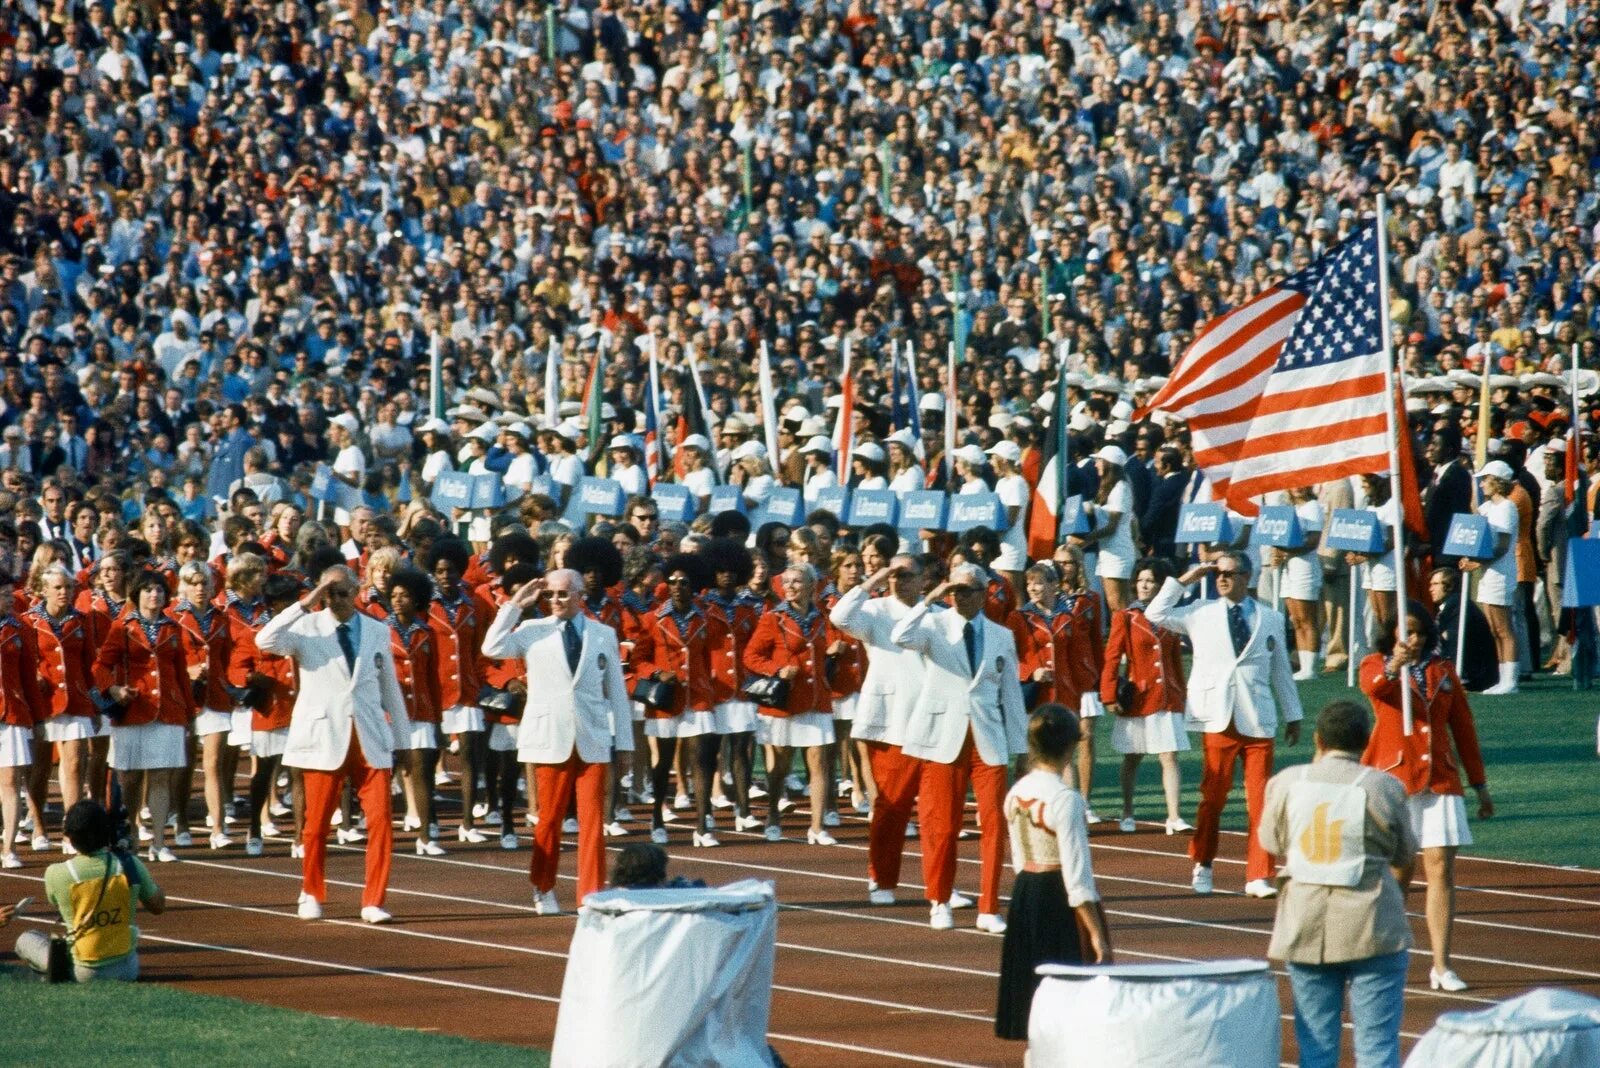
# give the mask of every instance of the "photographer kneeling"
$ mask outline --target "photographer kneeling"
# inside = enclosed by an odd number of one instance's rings
[[[153,916],[164,912],[167,900],[142,863],[126,851],[112,851],[112,820],[106,809],[96,801],[85,799],[74,804],[65,816],[65,834],[79,855],[48,867],[45,877],[46,898],[58,908],[67,927],[72,963],[72,977],[79,982],[102,980],[136,981],[138,977],[137,928],[133,922],[135,905],[141,903]],[[18,938],[15,949],[19,957],[39,972],[49,972],[50,938],[44,931],[28,931]]]

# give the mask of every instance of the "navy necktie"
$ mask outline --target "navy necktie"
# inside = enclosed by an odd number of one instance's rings
[[[348,621],[337,626],[337,637],[348,669],[353,673],[355,662],[355,652],[351,632],[351,626]]]
[[[563,631],[566,657],[570,671],[575,675],[578,668],[581,650],[581,640],[577,632],[575,621],[570,619],[565,624]]]
[[[1237,603],[1229,606],[1228,611],[1229,628],[1235,655],[1241,655],[1249,640],[1249,631],[1244,618],[1243,605]]]
[[[964,628],[964,640],[970,673],[975,676],[977,671],[976,633],[973,622],[968,621]]]

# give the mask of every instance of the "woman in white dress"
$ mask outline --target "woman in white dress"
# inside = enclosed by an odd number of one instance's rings
[[[1360,477],[1367,502],[1367,510],[1376,514],[1384,540],[1384,552],[1379,554],[1346,553],[1346,561],[1352,566],[1363,563],[1369,564],[1363,584],[1367,591],[1370,612],[1367,631],[1370,640],[1381,634],[1396,618],[1396,577],[1395,532],[1398,519],[1397,503],[1391,498],[1388,475],[1368,474]]]
[[[1020,447],[1014,441],[1002,440],[986,451],[998,476],[994,489],[1006,513],[1007,527],[1001,538],[1000,550],[993,567],[1017,590],[1021,590],[1023,572],[1027,565],[1027,534],[1028,512],[1031,490],[1020,470],[1022,456]]]
[[[1488,522],[1494,542],[1495,557],[1489,561],[1459,560],[1460,570],[1480,572],[1477,601],[1487,620],[1496,645],[1499,680],[1497,684],[1483,691],[1484,695],[1501,695],[1517,692],[1518,661],[1512,607],[1518,592],[1515,547],[1520,521],[1517,505],[1509,496],[1514,477],[1510,467],[1502,461],[1491,461],[1476,473],[1484,496],[1478,507],[1479,512]]]
[[[1096,574],[1100,578],[1108,609],[1114,613],[1128,607],[1131,581],[1137,554],[1131,527],[1133,522],[1133,496],[1124,472],[1128,455],[1117,445],[1105,445],[1094,456],[1099,478],[1099,487],[1094,501],[1089,508],[1096,525],[1087,535],[1073,536],[1086,553],[1091,546],[1098,548]]]
[[[902,429],[890,435],[885,441],[888,453],[889,488],[898,493],[917,491],[926,489],[925,471],[916,459],[914,438],[909,430]]]
[[[1316,487],[1299,487],[1289,491],[1290,502],[1294,507],[1303,537],[1302,546],[1293,549],[1283,548],[1269,550],[1279,562],[1280,594],[1293,630],[1298,662],[1297,680],[1307,680],[1315,677],[1315,659],[1318,648],[1320,631],[1318,617],[1323,580],[1322,564],[1317,552],[1322,524],[1322,508],[1316,497]]]
[[[887,489],[889,484],[884,475],[887,459],[883,448],[875,442],[867,441],[856,446],[851,453],[852,486],[858,490],[876,490]]]

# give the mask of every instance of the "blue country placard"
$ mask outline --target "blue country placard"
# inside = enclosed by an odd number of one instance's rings
[[[1175,544],[1231,544],[1235,534],[1233,524],[1225,506],[1219,503],[1192,503],[1182,505],[1174,538]]]
[[[848,487],[840,486],[833,486],[819,491],[810,501],[810,507],[814,510],[820,509],[830,511],[843,522],[850,504],[851,492]]]
[[[1335,509],[1322,536],[1322,544],[1334,549],[1370,555],[1385,553],[1385,539],[1382,526],[1376,513],[1363,509]]]
[[[658,483],[652,491],[652,499],[656,502],[662,522],[692,522],[697,513],[697,502],[687,486],[671,483]]]
[[[982,526],[1003,533],[1009,526],[1004,508],[997,495],[990,493],[951,495],[947,528],[951,532],[962,532]]]
[[[1253,527],[1251,545],[1286,549],[1298,549],[1304,546],[1305,538],[1298,516],[1293,506],[1283,505],[1262,507]]]
[[[857,528],[878,524],[896,525],[899,502],[898,496],[891,490],[857,490],[852,494],[846,520],[847,525]]]
[[[1485,516],[1467,513],[1453,514],[1441,555],[1478,560],[1488,560],[1494,557],[1494,535]]]
[[[728,511],[738,511],[742,513],[747,511],[744,499],[742,488],[735,485],[720,485],[713,488],[711,492],[707,509],[707,514],[713,515]]]
[[[768,522],[779,522],[791,528],[799,526],[803,522],[805,513],[804,504],[800,490],[788,487],[779,487],[772,489],[752,525],[758,528]]]

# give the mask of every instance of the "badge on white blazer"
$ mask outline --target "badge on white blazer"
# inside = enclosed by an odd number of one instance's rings
[[[599,670],[603,672],[608,668],[608,661],[605,654],[602,653],[597,656],[597,665]]]
[[[1269,652],[1275,651],[1276,647],[1276,641],[1275,637],[1269,636],[1266,641],[1266,647]]]
[[[997,656],[995,660],[995,670],[997,674],[1003,674],[1004,670],[1004,657]]]

